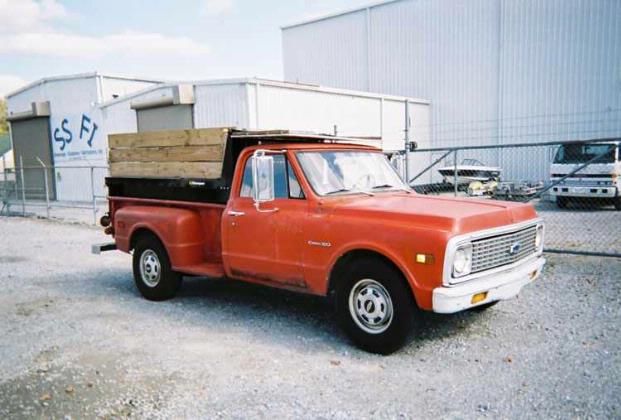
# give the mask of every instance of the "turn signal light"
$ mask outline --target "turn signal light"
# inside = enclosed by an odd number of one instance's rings
[[[484,293],[479,293],[472,296],[471,300],[471,304],[475,304],[485,300],[487,297],[488,292],[482,292]]]
[[[416,254],[416,262],[420,264],[433,264],[435,260],[434,259],[433,255],[429,254],[423,254],[420,253]]]

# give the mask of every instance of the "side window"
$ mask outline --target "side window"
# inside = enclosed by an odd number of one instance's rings
[[[290,164],[286,160],[284,155],[274,155],[275,198],[305,198],[298,181],[294,174]],[[252,157],[246,160],[240,193],[240,197],[252,197]]]
[[[288,182],[289,186],[289,197],[297,199],[304,199],[305,197],[297,178],[291,165],[289,161],[287,161]]]

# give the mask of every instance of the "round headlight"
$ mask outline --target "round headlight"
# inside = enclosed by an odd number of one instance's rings
[[[456,250],[453,261],[453,271],[455,275],[460,276],[468,274],[470,272],[472,263],[472,246],[468,244],[460,247]]]

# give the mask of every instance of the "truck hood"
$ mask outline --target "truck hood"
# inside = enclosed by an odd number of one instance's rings
[[[413,226],[439,229],[457,234],[461,234],[523,222],[538,217],[531,204],[500,201],[438,197],[433,197],[411,193],[399,193],[379,193],[374,196],[363,196],[359,195],[342,197],[323,201],[324,206],[337,214],[349,217],[357,217],[380,218],[387,221],[403,222]]]

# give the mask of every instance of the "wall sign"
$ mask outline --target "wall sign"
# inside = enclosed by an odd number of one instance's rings
[[[52,130],[54,157],[55,161],[76,160],[91,160],[95,159],[100,160],[105,159],[105,155],[99,133],[99,126],[92,117],[85,113],[79,115],[64,117]]]

